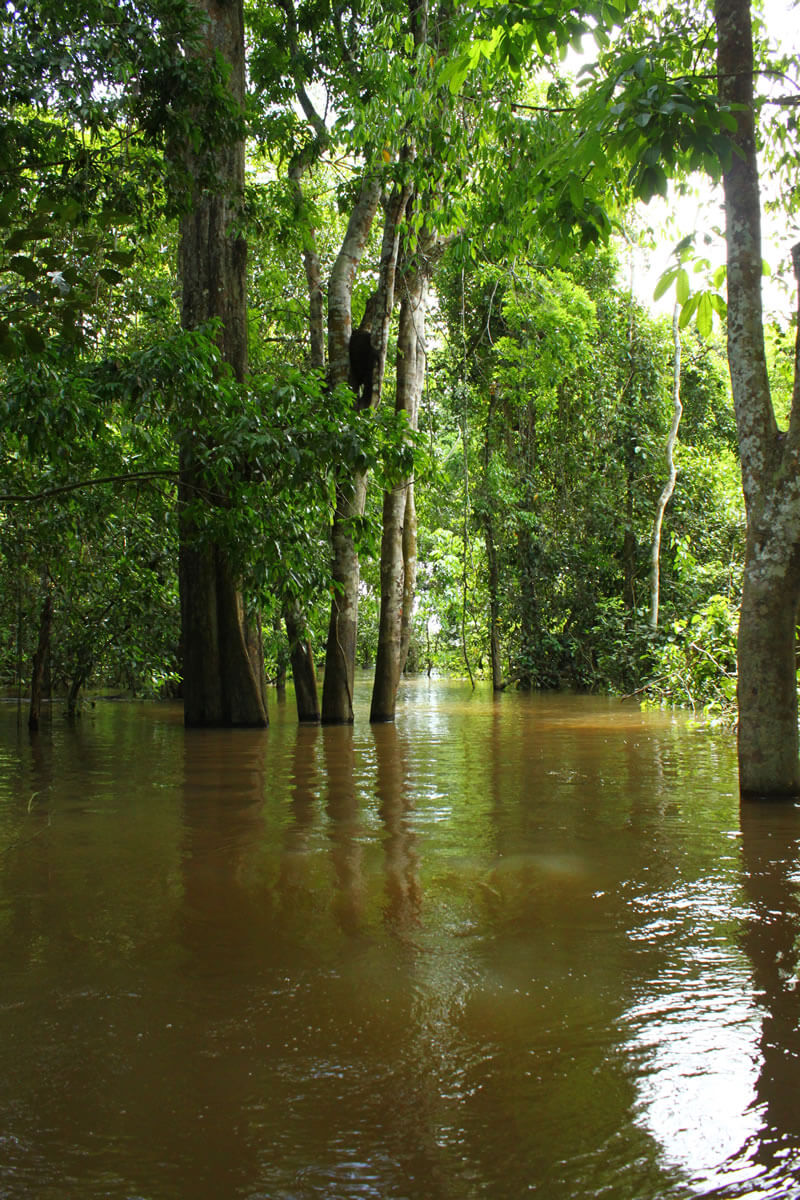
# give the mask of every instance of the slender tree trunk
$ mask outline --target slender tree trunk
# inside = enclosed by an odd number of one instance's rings
[[[400,676],[406,668],[409,653],[413,623],[413,610],[416,594],[417,562],[417,522],[415,498],[415,479],[410,476],[406,493],[406,505],[403,529],[403,603],[401,625]]]
[[[381,600],[377,654],[370,717],[371,722],[393,721],[395,717],[397,690],[407,654],[410,635],[410,620],[416,572],[416,534],[412,476],[402,478],[384,494],[381,557]],[[395,410],[406,413],[410,429],[417,429],[419,407],[425,376],[425,323],[428,281],[424,267],[415,264],[405,273],[398,332]]]
[[[46,664],[50,646],[53,612],[53,597],[46,580],[44,584],[46,591],[40,615],[38,642],[33,661],[28,727],[33,732],[39,729]]]
[[[676,303],[673,314],[673,414],[666,445],[666,456],[668,471],[668,478],[660,495],[655,514],[651,550],[651,588],[650,627],[656,629],[658,625],[660,582],[660,550],[663,519],[666,508],[673,494],[677,476],[677,471],[674,460],[674,452],[682,411],[680,392],[681,349],[679,322],[680,309]]]
[[[366,476],[355,472],[352,477],[338,481],[331,533],[332,605],[327,639],[321,720],[330,724],[352,722],[358,600],[359,564],[351,527],[363,516],[366,493]],[[349,344],[352,327],[352,292],[356,274],[380,199],[381,189],[378,178],[369,177],[364,181],[358,200],[351,214],[342,247],[332,270],[329,285],[328,320],[328,378],[331,386],[348,382],[350,374]]]
[[[492,434],[496,404],[495,384],[491,383],[484,442],[484,486],[486,493],[483,509],[483,525],[487,556],[489,604],[489,636],[493,692],[503,691],[503,685],[499,630],[500,624],[500,611],[499,596],[500,578],[499,563],[495,536],[490,481]]]
[[[717,0],[715,7],[720,101],[733,109],[737,123],[731,159],[723,177],[725,191],[728,295],[728,357],[736,417],[748,531],[738,645],[738,748],[741,795],[745,798],[795,797],[800,792],[795,657],[797,609],[800,596],[800,489],[797,482],[800,457],[800,381],[797,368],[789,430],[785,437],[779,435],[769,389],[764,342],[761,291],[762,258],[753,79],[754,58],[749,0]],[[794,248],[795,273],[800,277],[800,248]]]
[[[289,646],[289,652],[299,721],[303,723],[319,722],[320,712],[315,661],[302,605],[298,599],[290,598],[284,601],[283,612]],[[312,369],[324,374],[325,360],[324,297],[319,256],[317,251],[315,230],[306,228],[303,258],[309,297],[310,362]],[[299,209],[304,202],[302,188],[303,163],[297,160],[290,169],[290,178],[294,186]]]
[[[202,493],[203,477],[194,464],[193,434],[189,420],[181,448],[179,501],[181,506],[179,572],[182,623],[184,716],[187,726],[267,725],[267,715],[246,645],[238,578],[225,548],[208,540],[191,515],[191,503]],[[244,180],[244,144],[241,140],[220,145],[213,154],[219,189],[213,192],[197,187],[191,212],[181,223],[180,264],[182,287],[182,325],[191,330],[215,318],[221,319],[219,339],[222,356],[241,383],[247,371],[246,290],[246,242],[236,231]],[[244,40],[242,0],[202,0],[201,6],[207,17],[205,52],[210,59],[219,54],[230,67],[229,86],[237,104],[244,104]]]

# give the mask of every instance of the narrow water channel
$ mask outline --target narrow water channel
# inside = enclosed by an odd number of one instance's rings
[[[800,1196],[800,874],[798,809],[738,811],[733,739],[619,702],[580,697],[472,694],[464,684],[423,680],[404,684],[396,726],[369,728],[366,688],[352,728],[297,728],[292,705],[272,706],[270,730],[186,733],[178,706],[100,703],[72,730],[58,717],[35,740],[18,731],[14,706],[0,708],[0,1194],[3,1200],[230,1200],[463,1200],[533,1196],[557,1200]]]

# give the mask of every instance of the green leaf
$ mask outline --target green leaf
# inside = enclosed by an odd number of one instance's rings
[[[690,286],[688,274],[684,268],[680,268],[677,273],[676,282],[676,297],[678,302],[681,306],[685,306],[690,294]]]
[[[727,305],[725,299],[718,293],[710,293],[710,302],[715,312],[719,315],[721,319],[725,319],[727,315]]]
[[[697,326],[698,332],[703,339],[707,338],[711,333],[713,322],[713,309],[710,295],[707,291],[700,295],[697,311]]]
[[[107,252],[106,257],[108,260],[118,266],[129,267],[135,262],[135,250],[126,251],[112,250]]]
[[[653,299],[658,300],[667,292],[673,283],[678,272],[678,268],[674,267],[663,273],[657,284],[653,294]]]
[[[700,297],[697,293],[689,298],[687,302],[682,307],[679,319],[679,326],[682,330],[687,327],[691,321],[697,309]]]

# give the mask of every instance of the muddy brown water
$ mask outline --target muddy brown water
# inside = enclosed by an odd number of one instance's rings
[[[365,683],[354,728],[297,728],[291,705],[272,707],[269,731],[185,732],[178,706],[100,703],[71,730],[58,716],[34,740],[17,728],[14,705],[0,708],[0,1198],[137,1200],[352,1200],[471,1200],[475,1197],[664,1200],[680,1197],[800,1197],[799,810],[738,810],[733,739],[619,702],[569,696],[473,695],[463,683],[404,682],[396,726],[369,727]]]

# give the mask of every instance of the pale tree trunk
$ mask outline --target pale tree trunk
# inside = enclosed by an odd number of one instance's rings
[[[358,607],[359,564],[353,529],[363,517],[366,497],[367,474],[354,469],[348,476],[341,476],[336,486],[336,502],[331,531],[332,555],[332,603],[327,642],[322,704],[322,721],[327,724],[352,723]],[[351,299],[355,275],[380,198],[380,181],[367,179],[351,216],[346,237],[331,274],[328,308],[328,376],[331,387],[350,379],[349,343],[352,327]],[[372,341],[376,364],[369,406],[377,404],[384,370],[389,325],[393,308],[395,277],[401,222],[408,196],[404,189],[398,189],[389,200],[386,209],[378,291],[372,329]]]
[[[193,434],[190,420],[181,445],[179,501],[181,506],[179,572],[182,626],[184,718],[187,726],[267,725],[266,711],[245,641],[241,598],[236,573],[225,547],[209,540],[193,520],[190,506],[203,492],[203,476],[194,464]],[[183,328],[193,329],[216,317],[221,320],[219,340],[222,356],[240,383],[247,373],[246,286],[246,242],[235,230],[244,182],[244,144],[242,140],[220,144],[213,156],[219,188],[212,193],[197,186],[190,214],[181,222],[180,262]],[[242,0],[204,0],[200,6],[207,18],[204,52],[210,59],[219,54],[230,67],[229,86],[236,102],[243,105],[245,73]]]
[[[677,478],[677,471],[674,460],[674,453],[682,412],[680,393],[681,347],[679,322],[680,310],[676,303],[673,314],[673,414],[666,444],[666,457],[668,472],[668,477],[658,501],[654,521],[651,549],[651,566],[650,589],[651,594],[650,625],[654,630],[658,627],[660,586],[660,554],[662,527],[665,510],[673,494]]]
[[[400,478],[384,495],[380,574],[381,582],[381,599],[377,655],[370,716],[371,722],[394,721],[397,692],[408,651],[416,574],[416,518],[413,494],[413,476]],[[405,412],[411,429],[417,429],[419,406],[425,379],[425,328],[428,282],[425,266],[417,263],[404,274],[398,333],[395,410]]]
[[[732,158],[724,176],[726,219],[728,299],[728,357],[736,417],[747,521],[747,542],[738,645],[738,755],[742,798],[792,797],[800,793],[795,658],[797,608],[800,595],[800,390],[797,370],[788,435],[779,435],[770,395],[765,354],[761,298],[762,265],[759,186],[754,115],[753,74],[754,61],[749,0],[716,0],[719,92],[722,103],[733,107],[737,122]],[[795,272],[800,268],[796,247]]]

